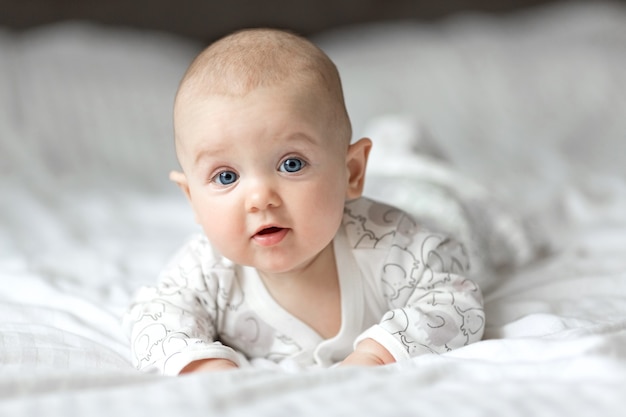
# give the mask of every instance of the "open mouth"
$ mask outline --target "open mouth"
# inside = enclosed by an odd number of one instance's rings
[[[277,227],[269,227],[267,228],[262,230],[257,233],[257,235],[262,235],[260,236],[276,233],[284,229]]]
[[[259,245],[268,247],[276,245],[280,243],[287,235],[290,229],[274,226],[270,226],[272,227],[267,227],[258,231],[252,238]]]

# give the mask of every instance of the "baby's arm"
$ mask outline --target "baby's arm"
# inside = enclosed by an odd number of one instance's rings
[[[395,273],[389,274],[383,273],[383,282],[386,287],[390,310],[385,314],[380,323],[367,330],[357,338],[356,355],[363,341],[374,339],[381,348],[375,348],[377,353],[383,349],[395,360],[405,359],[427,353],[442,353],[480,340],[484,329],[484,314],[482,298],[479,288],[465,276],[467,265],[467,258],[461,245],[440,235],[422,233],[415,236],[408,247],[398,246],[391,251],[383,270]]]
[[[206,277],[201,264],[203,242],[191,241],[178,255],[162,274],[157,287],[146,287],[140,291],[124,319],[124,325],[130,337],[133,364],[140,370],[153,370],[166,375],[176,375],[182,372],[190,372],[202,370],[232,368],[241,361],[242,356],[231,348],[216,342],[218,338],[216,325],[217,315],[216,297],[219,291],[216,277]]]

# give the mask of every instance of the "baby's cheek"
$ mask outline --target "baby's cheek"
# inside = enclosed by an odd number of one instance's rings
[[[247,233],[244,227],[240,223],[234,220],[233,215],[229,215],[213,216],[209,214],[205,214],[201,220],[201,225],[204,232],[209,240],[218,251],[224,255],[230,253],[238,247],[241,241],[247,237]]]

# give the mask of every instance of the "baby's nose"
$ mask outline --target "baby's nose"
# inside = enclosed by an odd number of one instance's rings
[[[253,182],[247,191],[246,200],[246,210],[252,212],[280,206],[281,202],[281,199],[276,186],[272,181],[264,180],[258,180]]]

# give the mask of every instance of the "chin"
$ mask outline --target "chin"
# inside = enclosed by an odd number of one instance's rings
[[[275,275],[286,274],[297,272],[303,268],[306,263],[294,263],[293,259],[283,260],[277,260],[273,262],[268,262],[265,258],[262,262],[258,262],[252,265],[257,270],[267,274],[271,274]]]

